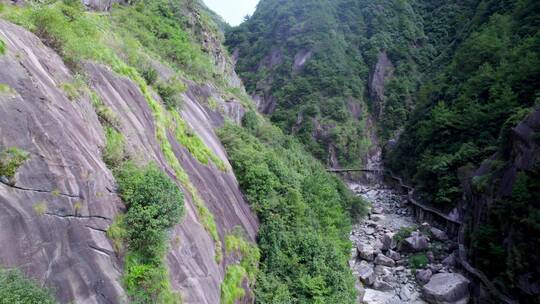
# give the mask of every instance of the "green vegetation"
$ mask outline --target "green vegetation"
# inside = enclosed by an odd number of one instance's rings
[[[249,92],[261,95],[270,94],[277,99],[277,108],[271,115],[271,120],[288,133],[295,134],[317,158],[327,161],[331,150],[335,150],[338,161],[344,166],[352,166],[361,164],[361,157],[370,146],[366,120],[368,106],[379,116],[381,135],[386,138],[391,137],[407,118],[413,106],[412,97],[419,80],[419,65],[427,61],[428,55],[420,48],[408,46],[426,43],[419,16],[415,14],[409,1],[382,0],[294,1],[264,0],[259,3],[256,13],[243,24],[227,32],[227,43],[230,49],[239,51],[238,70]],[[372,97],[373,93],[369,88],[370,76],[382,51],[386,52],[395,67],[392,79],[386,83],[384,101]],[[303,67],[294,69],[295,60],[311,52]]]
[[[537,85],[540,73],[540,37],[538,23],[533,20],[538,17],[538,3],[534,1],[517,1],[504,6],[501,1],[483,1],[473,13],[472,21],[461,25],[463,32],[455,35],[462,43],[448,50],[444,64],[436,65],[433,74],[420,88],[417,95],[417,108],[406,128],[396,149],[389,156],[389,163],[393,169],[412,179],[422,191],[426,199],[444,208],[451,208],[462,196],[458,172],[460,168],[475,167],[498,150],[500,145],[505,143],[510,130],[538,101],[539,92]],[[452,0],[442,11],[450,10],[457,5]],[[436,22],[429,17],[425,23]],[[459,13],[453,17],[461,18]]]
[[[182,104],[182,98],[180,94],[185,92],[186,88],[184,84],[177,80],[170,80],[164,83],[158,83],[156,87],[157,92],[160,96],[165,106],[169,109],[176,109],[181,108]]]
[[[125,150],[124,152],[125,143],[123,135],[114,129],[110,127],[105,127],[106,145],[102,152],[103,153],[102,157],[105,162],[109,168],[116,168],[120,166],[125,159]]]
[[[47,206],[46,202],[42,201],[37,203],[32,206],[33,209],[36,214],[36,215],[40,216],[44,215],[47,211]]]
[[[210,160],[222,171],[226,171],[227,167],[223,161],[211,150],[204,143],[201,138],[197,136],[194,132],[180,116],[177,111],[173,110],[169,112],[171,117],[175,128],[173,132],[177,141],[183,146],[187,148],[191,155],[195,157],[200,163],[205,164],[209,164]]]
[[[108,235],[113,237],[116,247],[121,248],[120,238],[125,238],[128,248],[128,252],[125,259],[125,267],[124,282],[128,294],[135,303],[181,303],[180,297],[171,292],[166,266],[164,260],[166,249],[167,231],[180,221],[184,211],[183,202],[183,194],[175,183],[155,165],[149,165],[144,168],[139,168],[130,162],[126,162],[114,172],[118,183],[121,196],[128,209],[124,217],[109,229]]]
[[[89,90],[89,92],[92,104],[102,126],[118,129],[119,127],[119,122],[118,118],[111,108],[104,105],[100,97],[94,92]]]
[[[3,83],[0,83],[0,95],[7,94],[9,95],[17,93],[16,92],[16,91],[8,85]]]
[[[9,183],[14,184],[16,183],[15,176],[18,170],[30,157],[29,153],[15,147],[11,147],[3,150],[0,153],[0,177],[4,177],[8,179]]]
[[[63,83],[60,85],[61,89],[65,92],[69,100],[74,101],[78,99],[84,92],[87,88],[86,83],[82,76],[80,74],[76,74],[71,82],[67,82]]]
[[[418,229],[418,227],[416,226],[413,226],[409,227],[401,227],[396,233],[393,237],[397,244],[401,243],[402,241],[410,236],[412,232]]]
[[[236,229],[233,234],[230,234],[225,237],[225,243],[226,253],[241,256],[241,260],[239,265],[230,265],[227,267],[226,274],[221,286],[221,293],[222,303],[227,303],[234,304],[236,300],[242,298],[245,294],[242,284],[244,280],[247,280],[249,286],[253,286],[255,282],[258,270],[258,265],[260,258],[260,251],[256,245],[246,241],[241,230],[240,229]]]
[[[210,79],[213,75],[213,69],[212,62],[208,56],[203,53],[200,47],[188,33],[188,22],[184,17],[184,12],[187,1],[170,1],[136,0],[134,5],[118,7],[112,11],[112,20],[119,28],[119,34],[124,37],[131,37],[138,45],[149,53],[158,56],[161,60],[170,64],[178,71],[187,71],[181,75],[198,79]],[[145,60],[139,61],[129,61],[140,70],[147,66]],[[125,50],[130,56],[135,55],[135,59],[140,60],[136,54],[137,50]],[[149,75],[147,71],[142,75]]]
[[[410,266],[413,270],[418,269],[420,269],[426,266],[429,262],[429,261],[425,253],[420,253],[412,255],[408,258],[408,260]]]
[[[0,55],[4,55],[6,52],[6,45],[4,41],[0,39]]]
[[[113,241],[114,248],[117,253],[124,252],[125,248],[125,241],[127,237],[127,231],[126,226],[124,220],[126,215],[118,215],[115,219],[115,221],[111,224],[107,230],[107,237]]]
[[[37,283],[31,280],[24,278],[20,272],[15,270],[0,270],[0,302],[3,303],[34,304],[53,304],[57,303],[54,299],[50,290],[41,288]]]
[[[234,304],[237,299],[241,299],[245,295],[245,291],[242,287],[242,283],[246,276],[246,271],[242,266],[236,265],[228,265],[225,277],[221,286],[221,304]]]
[[[353,196],[337,178],[325,172],[324,167],[306,153],[299,143],[292,138],[284,135],[280,131],[252,113],[248,117],[256,118],[251,131],[228,123],[219,133],[229,155],[236,175],[253,209],[259,217],[261,223],[258,239],[261,258],[256,287],[256,296],[259,303],[317,302],[322,303],[355,303],[356,295],[353,277],[347,265],[351,246],[348,237],[351,222],[350,215],[359,216],[365,212],[365,204],[358,198]],[[238,283],[241,271],[233,268],[228,286],[234,286]],[[227,238],[226,247],[242,248],[234,238]],[[234,287],[227,298],[234,298]]]

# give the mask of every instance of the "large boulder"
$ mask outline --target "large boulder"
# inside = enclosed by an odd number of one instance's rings
[[[386,266],[380,265],[376,265],[374,268],[375,275],[378,276],[382,277],[390,275],[392,275],[392,273],[391,268],[390,268]]]
[[[456,264],[456,257],[454,253],[452,253],[441,262],[443,266],[452,267],[454,267]]]
[[[380,222],[385,220],[383,219],[387,218],[383,215],[381,214],[372,214],[370,217],[371,220],[375,222]]]
[[[392,259],[382,254],[378,254],[376,258],[375,259],[374,263],[378,265],[381,265],[390,267],[394,267],[395,265],[395,261]]]
[[[361,262],[357,270],[359,274],[359,278],[362,283],[368,286],[372,285],[374,283],[375,279],[375,275],[374,271],[373,266],[368,263],[365,261],[361,261]]]
[[[401,259],[401,255],[397,252],[392,250],[387,250],[389,251],[385,254],[390,258],[391,258],[395,261],[397,261]]]
[[[361,258],[367,261],[373,261],[374,257],[374,248],[366,244],[360,244],[357,246],[358,256]]]
[[[430,230],[431,234],[435,240],[444,241],[448,240],[448,235],[443,231],[434,227],[431,227]]]
[[[468,303],[470,294],[469,293],[469,287],[470,281],[460,274],[454,273],[440,273],[433,275],[427,284],[423,286],[422,293],[422,297],[428,302],[432,304],[464,304]]]
[[[383,245],[381,249],[385,251],[388,250],[396,248],[396,243],[394,239],[394,233],[385,233],[383,236],[381,241]]]
[[[417,252],[426,250],[429,246],[429,239],[425,236],[421,234],[418,232],[413,232],[410,237],[407,238],[403,240],[400,244],[400,250],[406,252]]]
[[[385,281],[380,279],[376,279],[373,285],[373,288],[377,290],[384,291],[390,291],[394,289],[392,285],[389,283]]]
[[[366,289],[365,292],[363,299],[361,303],[368,304],[386,304],[390,302],[395,296],[396,295],[392,292],[385,292],[372,289]]]
[[[429,269],[423,269],[425,270],[421,270],[417,271],[416,275],[416,279],[421,285],[428,283],[431,278],[433,274],[431,270]]]

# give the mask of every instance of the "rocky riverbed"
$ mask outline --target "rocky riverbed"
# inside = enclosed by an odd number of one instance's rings
[[[350,236],[353,246],[350,265],[354,275],[358,277],[358,288],[360,292],[359,303],[373,304],[426,303],[465,304],[469,302],[469,281],[454,269],[456,244],[450,240],[444,232],[425,223],[417,223],[408,208],[406,197],[381,184],[367,185],[349,183],[349,188],[372,204],[370,216],[354,226]]]

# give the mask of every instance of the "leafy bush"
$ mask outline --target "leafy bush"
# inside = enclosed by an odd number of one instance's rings
[[[242,285],[245,280],[248,286],[253,287],[258,271],[258,266],[261,255],[258,247],[254,244],[252,244],[246,240],[243,232],[239,227],[235,227],[234,233],[225,236],[225,247],[227,254],[235,254],[232,256],[241,256],[240,265],[229,265],[226,270],[225,278],[221,285],[221,293],[222,303],[234,303],[246,294]]]
[[[402,241],[410,236],[413,231],[417,230],[418,227],[416,226],[413,226],[409,227],[400,227],[393,237],[393,238],[398,244],[402,242]]]
[[[6,46],[5,42],[0,39],[0,55],[4,55],[6,51]]]
[[[118,215],[113,223],[108,227],[107,232],[107,236],[113,243],[114,248],[117,253],[122,253],[125,249],[125,241],[127,238],[127,228],[124,221],[125,215]]]
[[[241,298],[245,295],[245,291],[242,287],[242,283],[246,275],[246,270],[242,267],[238,265],[228,265],[225,277],[221,286],[221,304],[232,304],[236,303],[236,300]]]
[[[425,267],[429,262],[428,258],[427,258],[426,254],[422,253],[418,253],[418,254],[411,255],[409,258],[409,264],[412,269],[419,269]]]
[[[247,129],[251,131],[257,130],[259,123],[256,111],[250,111],[246,113],[242,119],[242,126]]]
[[[111,168],[115,168],[121,165],[125,158],[125,143],[123,135],[114,129],[110,127],[105,127],[106,145],[103,151],[103,159],[107,165]]]
[[[142,169],[138,168],[133,163],[129,162],[122,166],[115,174],[118,183],[121,196],[128,208],[125,219],[126,226],[130,228],[128,234],[130,247],[134,249],[141,250],[154,242],[152,236],[158,236],[159,241],[160,233],[174,226],[179,220],[183,213],[183,195],[178,186],[164,173],[155,165],[150,165]]]
[[[23,277],[21,273],[15,270],[0,270],[0,302],[3,303],[34,304],[55,304],[56,302],[52,296],[51,291],[46,289],[41,288],[34,282]]]
[[[14,147],[3,150],[0,154],[0,175],[7,178],[11,184],[15,184],[15,176],[19,167],[23,165],[29,158],[30,156],[28,152],[22,150]]]
[[[182,82],[175,80],[171,80],[164,83],[157,83],[156,89],[166,107],[169,109],[177,109],[181,108],[183,100],[180,94],[186,91],[186,87]]]
[[[148,85],[152,85],[155,84],[158,78],[158,71],[149,65],[145,65],[142,69],[141,73],[140,71],[142,77],[143,77]]]
[[[170,290],[167,271],[163,261],[163,257],[166,251],[166,232],[180,221],[184,211],[183,202],[183,194],[174,182],[154,164],[141,168],[137,167],[131,162],[126,162],[118,169],[114,171],[119,187],[120,194],[128,209],[126,215],[107,233],[115,238],[115,245],[119,242],[121,238],[125,238],[129,251],[126,258],[124,281],[128,293],[136,303],[176,303],[180,301]]]

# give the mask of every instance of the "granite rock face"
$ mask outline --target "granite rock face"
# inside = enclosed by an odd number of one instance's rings
[[[116,187],[113,176],[102,161],[101,150],[105,143],[104,133],[88,97],[84,94],[71,101],[61,88],[63,84],[73,82],[73,77],[58,55],[42,44],[36,36],[13,24],[0,20],[0,37],[7,45],[7,54],[0,57],[0,81],[11,88],[10,93],[0,93],[0,148],[17,147],[30,153],[30,159],[19,169],[15,187],[0,182],[0,244],[13,244],[0,251],[0,264],[21,269],[28,276],[56,290],[55,296],[62,303],[122,303],[127,301],[121,282],[123,263],[115,252],[105,232],[116,216],[124,211],[124,206],[115,191]],[[181,293],[185,303],[220,303],[220,287],[227,265],[237,261],[223,253],[224,259],[220,264],[215,261],[215,243],[200,222],[190,194],[185,190],[186,216],[171,232],[171,244],[167,259],[172,288]],[[168,165],[156,139],[153,115],[139,87],[130,80],[113,72],[104,66],[87,61],[83,69],[88,78],[89,86],[117,116],[120,130],[126,138],[127,150],[140,161],[156,163],[174,179],[174,172]],[[203,165],[175,140],[173,134],[167,134],[175,155],[215,219],[221,240],[236,227],[241,227],[249,241],[254,241],[258,228],[257,219],[250,209],[231,170],[224,172],[211,165]],[[194,132],[203,140],[208,147],[230,167],[225,152],[213,130],[224,121],[222,115],[202,105],[206,97],[193,87],[184,96],[184,105],[181,115]],[[252,303],[251,291],[246,286],[246,295],[240,303]]]
[[[30,153],[30,159],[19,169],[15,187],[0,183],[0,243],[4,247],[0,252],[0,263],[6,267],[16,267],[45,285],[56,289],[56,298],[64,304],[75,299],[78,303],[96,303],[125,302],[125,295],[120,282],[122,264],[104,233],[115,217],[124,208],[114,191],[115,185],[112,175],[101,159],[100,147],[104,145],[103,130],[88,99],[71,102],[59,87],[64,83],[72,82],[72,75],[55,53],[43,45],[37,37],[17,26],[0,20],[0,37],[7,45],[7,54],[0,57],[0,82],[10,86],[12,93],[0,94],[0,148],[17,147]]]

